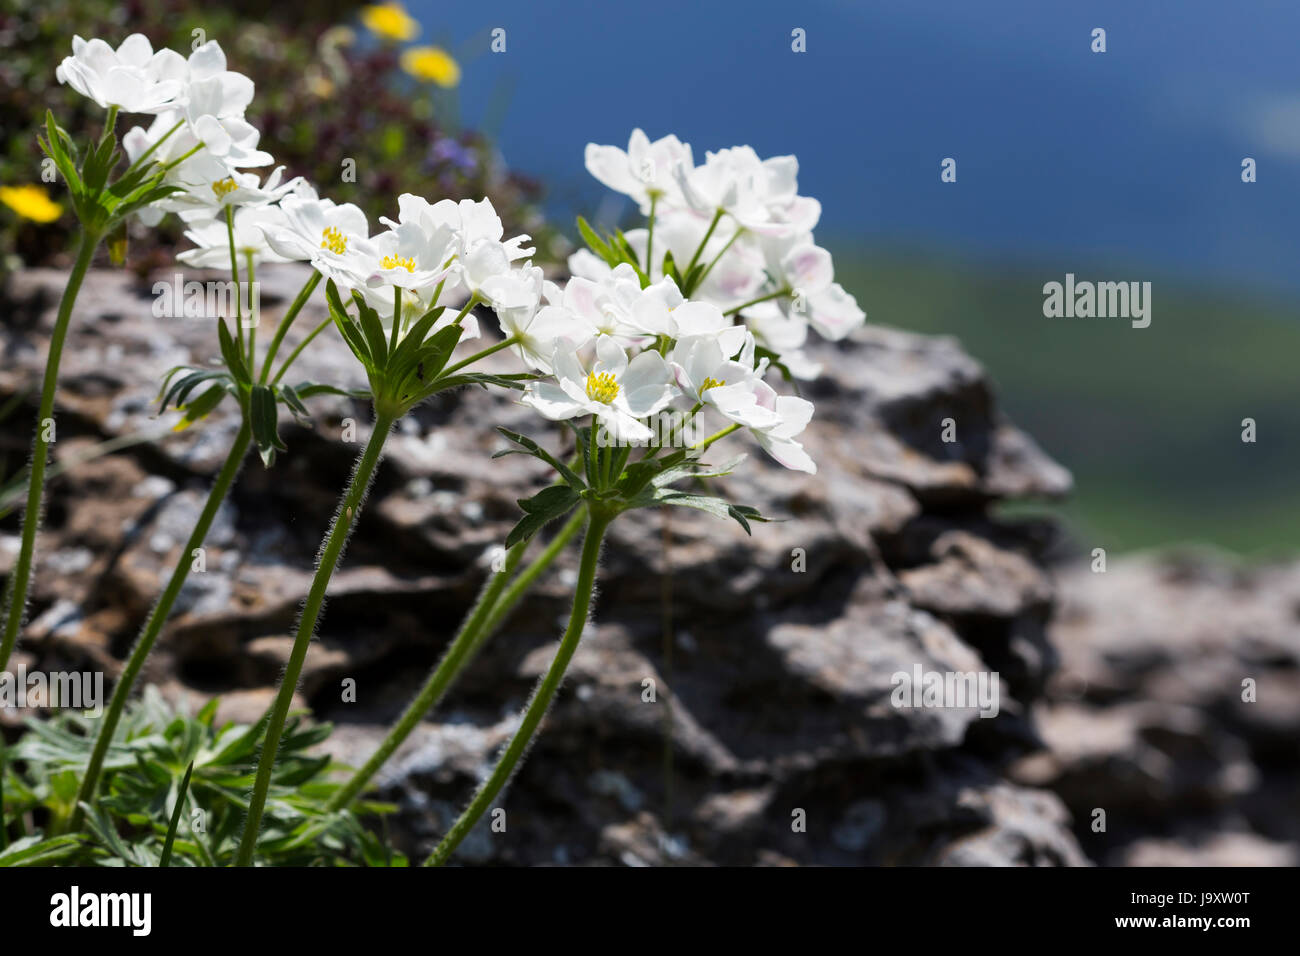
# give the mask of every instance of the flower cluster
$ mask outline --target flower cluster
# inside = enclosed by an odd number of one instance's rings
[[[681,433],[657,434],[646,421],[667,409],[692,422],[706,411],[731,430],[745,428],[774,459],[792,469],[815,473],[815,465],[796,438],[812,418],[811,402],[778,392],[766,381],[773,366],[805,379],[819,370],[802,352],[809,327],[833,341],[845,337],[866,318],[853,299],[834,281],[830,254],[813,243],[812,230],[821,212],[818,201],[798,195],[794,156],[762,160],[748,146],[721,150],[696,167],[690,147],[671,135],[654,142],[636,129],[626,150],[592,144],[586,150],[587,169],[602,183],[633,198],[649,219],[645,227],[603,239],[580,222],[589,246],[570,257],[572,277],[563,289],[543,279],[541,270],[529,264],[491,278],[479,291],[495,310],[507,339],[525,366],[545,376],[528,384],[521,400],[552,421],[592,417],[602,430],[601,440],[620,445],[656,445]]]
[[[344,809],[436,700],[500,617],[581,527],[586,527],[573,607],[559,650],[494,770],[428,860],[445,861],[508,780],[557,689],[586,624],[603,536],[620,514],[645,508],[683,505],[749,525],[766,519],[756,509],[674,486],[727,475],[741,458],[717,467],[704,463],[704,452],[734,432],[746,432],[775,462],[811,474],[817,467],[798,439],[813,416],[812,402],[773,387],[777,371],[787,380],[813,377],[819,369],[803,351],[809,329],[837,341],[861,324],[865,314],[834,280],[830,255],[812,239],[821,205],[799,194],[794,156],[761,160],[749,146],[720,150],[696,165],[691,148],[671,135],[654,142],[634,130],[627,150],[589,144],[586,163],[595,178],[635,200],[647,218],[645,227],[601,236],[581,218],[577,224],[588,248],[572,256],[566,284],[548,280],[524,234],[509,238],[491,202],[399,196],[396,219],[381,217],[375,232],[361,208],[322,197],[308,181],[252,172],[274,165],[245,114],[255,92],[251,79],[228,69],[224,52],[214,40],[184,58],[135,35],[117,47],[78,38],[57,77],[109,110],[105,133],[78,171],[71,141],[51,117],[44,143],[64,174],[84,229],[83,247],[60,309],[56,337],[66,331],[73,299],[98,242],[131,214],[150,224],[174,212],[195,246],[179,259],[196,267],[229,267],[236,293],[260,263],[300,261],[313,267],[302,290],[284,314],[259,363],[255,322],[232,331],[215,316],[223,367],[175,368],[166,376],[159,402],[184,411],[182,426],[205,417],[229,394],[237,400],[243,423],[163,597],[153,609],[125,671],[137,675],[159,634],[186,575],[251,442],[269,468],[284,445],[278,435],[279,406],[305,419],[305,398],[344,390],[328,383],[283,383],[283,374],[315,336],[332,324],[366,372],[370,390],[345,393],[371,399],[375,423],[323,542],[278,693],[269,713],[236,864],[253,863],[289,709],[329,584],[394,425],[414,406],[439,392],[471,384],[508,389],[547,420],[566,423],[575,440],[570,454],[556,456],[525,435],[499,429],[517,448],[552,467],[556,482],[519,503],[524,515],[506,537],[506,569],[512,573],[532,538],[549,523],[574,511],[546,551],[506,589],[504,579],[490,585],[421,692],[369,762],[329,801],[329,810]],[[124,679],[115,691],[80,785],[71,827],[91,801],[132,682]],[[323,279],[329,315],[273,372],[273,363],[293,321]],[[482,303],[496,313],[502,340],[453,363],[460,341],[480,336],[474,309]],[[153,114],[149,128],[134,127],[122,140],[131,166],[118,181],[107,183],[119,156],[113,130],[118,111]],[[33,481],[15,593],[24,598],[41,495]],[[396,4],[367,7],[367,22],[394,35],[411,30]],[[479,360],[508,349],[522,368],[507,375],[475,370]],[[0,667],[12,650],[21,618],[21,602],[8,614]],[[40,416],[53,413],[54,376],[47,373]],[[43,469],[45,446],[37,434],[34,461]]]
[[[586,149],[586,168],[601,183],[634,199],[650,219],[646,228],[628,231],[625,238],[632,251],[647,262],[646,273],[651,282],[675,272],[692,286],[691,298],[716,304],[725,314],[738,314],[746,323],[760,347],[774,354],[797,378],[814,378],[820,369],[802,353],[809,326],[825,339],[841,340],[864,322],[865,315],[851,295],[835,282],[831,256],[814,242],[813,231],[820,217],[820,202],[797,194],[798,161],[793,155],[762,159],[747,145],[707,153],[704,164],[695,165],[691,148],[670,134],[652,143],[639,128],[632,133],[627,150],[591,144]],[[609,264],[587,249],[569,259],[572,274],[596,280],[608,274]]]

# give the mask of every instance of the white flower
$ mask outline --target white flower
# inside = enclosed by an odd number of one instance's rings
[[[357,244],[369,239],[369,227],[364,211],[352,204],[337,204],[332,200],[319,198],[314,188],[302,181],[293,192],[281,199],[279,206],[284,212],[284,223],[278,228],[267,228],[267,241],[271,248],[286,259],[309,262],[328,279],[347,291],[359,287],[366,278],[347,256],[349,248],[356,252]]]
[[[643,214],[649,214],[651,197],[660,197],[667,205],[680,204],[681,197],[675,174],[680,164],[693,168],[692,148],[671,134],[651,143],[643,131],[638,128],[632,131],[626,152],[616,147],[588,143],[585,152],[585,165],[592,176],[611,189],[629,196],[637,201]]]
[[[225,208],[249,205],[264,205],[276,202],[292,193],[300,183],[298,178],[282,182],[284,166],[274,168],[264,182],[253,172],[232,172],[221,178],[193,183],[177,183],[179,191],[154,204],[159,213],[175,211],[184,222],[198,221],[224,214]]]
[[[574,348],[583,347],[594,333],[594,329],[571,311],[559,305],[562,294],[555,284],[545,280],[542,268],[526,265],[505,275],[495,276],[485,282],[482,291],[497,315],[504,335],[518,340],[512,349],[524,365],[548,374],[552,372],[551,363],[558,341],[565,338]]]
[[[590,370],[583,368],[573,344],[563,341],[557,345],[552,361],[556,381],[530,382],[521,400],[548,419],[557,421],[592,414],[613,443],[636,443],[649,441],[654,434],[640,421],[665,407],[673,399],[672,375],[662,357],[655,351],[642,352],[629,362],[625,351],[610,337],[602,336],[596,342],[596,361]]]
[[[683,300],[671,279],[642,290],[639,278],[630,264],[622,263],[598,280],[591,280],[578,277],[572,278],[564,288],[563,305],[583,320],[601,336],[611,336],[627,343],[642,342],[648,334],[644,324],[634,317],[638,309],[652,307],[647,299],[660,299],[675,305]]]
[[[864,323],[866,315],[857,305],[856,300],[833,280],[834,273],[831,255],[824,249],[815,245],[811,234],[782,238],[761,240],[769,273],[779,286],[791,289],[793,295],[779,299],[779,304],[787,315],[806,319],[820,335],[833,341],[842,339]]]
[[[255,264],[292,261],[294,257],[280,255],[267,240],[267,233],[283,229],[286,224],[286,214],[278,205],[242,206],[233,215],[234,244],[239,268],[244,270],[251,255]],[[188,265],[200,268],[230,268],[230,240],[226,221],[224,216],[191,225],[184,235],[199,248],[179,253],[178,260]]]
[[[182,85],[176,78],[165,76],[166,55],[173,52],[164,50],[155,55],[147,38],[138,32],[127,37],[115,52],[104,40],[96,38],[88,41],[77,35],[72,41],[73,55],[65,58],[56,69],[56,79],[105,108],[116,106],[127,113],[156,113],[172,107],[182,91]]]
[[[524,234],[503,242],[504,227],[489,199],[460,201],[444,200],[431,204],[421,197],[404,193],[399,199],[399,216],[397,224],[383,218],[386,225],[413,224],[430,236],[442,229],[449,229],[454,238],[450,252],[454,259],[454,270],[443,290],[450,300],[479,291],[489,278],[508,273],[513,262],[531,256],[534,250],[523,245],[530,238]]]
[[[802,432],[810,422],[814,407],[812,403],[804,399],[792,396],[781,396],[765,383],[759,383],[756,393],[759,405],[775,413],[778,421],[771,426],[751,429],[760,446],[779,463],[790,469],[815,474],[818,468],[799,442],[793,438]]]
[[[761,235],[786,235],[811,231],[820,217],[820,204],[814,199],[797,195],[797,159],[791,155],[761,160],[750,146],[740,146],[706,154],[706,164],[696,167],[678,166],[676,174],[686,205],[698,215],[711,219],[719,210],[729,214],[742,226]]]
[[[171,49],[161,51],[157,56],[157,72],[165,79],[180,82],[184,88],[181,98],[184,105],[196,98],[203,102],[196,115],[208,114],[219,117],[242,117],[254,95],[255,87],[253,81],[245,75],[227,69],[226,57],[218,42],[212,39],[193,51],[187,60]]]
[[[455,254],[456,238],[450,228],[443,225],[427,233],[417,223],[406,222],[377,235],[350,245],[345,264],[348,269],[365,277],[359,290],[387,327],[391,327],[396,290],[401,290],[403,328],[437,305],[446,305],[445,286],[455,280],[454,265],[451,261]],[[469,313],[462,322],[466,339],[479,335],[477,320]],[[448,324],[455,316],[455,310],[444,316]],[[434,328],[439,328],[445,323],[441,320]]]
[[[787,316],[773,300],[752,306],[744,311],[746,325],[760,345],[775,354],[795,378],[806,380],[815,379],[821,373],[821,365],[808,357],[803,350],[807,340],[809,323],[798,316]]]
[[[646,288],[632,308],[629,322],[634,329],[657,337],[661,336],[674,341],[687,337],[707,336],[717,341],[720,351],[727,357],[734,356],[745,342],[746,332],[744,326],[734,324],[715,304],[702,301],[683,301],[671,279],[665,279]]]
[[[739,359],[733,359],[725,355],[717,336],[697,335],[683,338],[676,343],[670,357],[670,363],[677,385],[685,396],[697,404],[713,407],[729,420],[751,428],[774,428],[782,422],[775,411],[760,404],[758,390],[762,383],[761,375],[765,364],[756,371],[753,362],[753,340],[747,342]]]

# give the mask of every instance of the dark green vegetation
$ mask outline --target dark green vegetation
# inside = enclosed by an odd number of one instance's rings
[[[988,370],[1003,409],[1075,475],[1076,491],[1060,512],[1071,521],[1080,545],[1118,551],[1196,541],[1252,555],[1296,550],[1300,538],[1300,306],[1283,301],[1201,289],[1130,265],[1045,266],[1020,269],[857,251],[834,245],[838,279],[857,296],[872,322],[926,333],[954,335]],[[1062,280],[1068,270],[1085,280],[1151,280],[1153,306],[1151,327],[1136,330],[1124,319],[1044,318],[1042,284]],[[1242,443],[1242,419],[1258,422],[1257,443]]]
[[[67,710],[48,720],[28,719],[25,733],[0,762],[6,813],[0,833],[0,867],[40,865],[122,866],[213,866],[230,864],[241,832],[258,753],[263,739],[264,721],[254,726],[215,722],[216,698],[193,715],[168,705],[151,685],[123,716],[105,765],[104,783],[94,806],[86,805],[86,832],[53,836],[72,814],[80,780],[94,740],[97,722]],[[338,765],[313,749],[328,737],[331,727],[293,716],[285,728],[258,851],[258,864],[282,866],[405,866],[407,861],[362,825],[358,816],[391,810],[385,805],[364,803],[351,810],[331,810],[325,805],[339,785],[326,779]]]

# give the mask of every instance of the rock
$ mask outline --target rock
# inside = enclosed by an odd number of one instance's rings
[[[639,512],[613,527],[593,619],[529,758],[499,801],[507,829],[478,826],[457,856],[461,862],[553,865],[1082,864],[1080,811],[1058,785],[1068,768],[1045,770],[1041,788],[1008,773],[1044,748],[1033,719],[1056,656],[1046,634],[1055,592],[1043,566],[1052,528],[992,517],[998,498],[1063,495],[1070,477],[999,413],[983,370],[954,341],[869,326],[850,342],[815,347],[826,374],[807,388],[819,411],[805,442],[820,469],[815,478],[783,470],[752,445],[745,468],[719,482],[733,499],[785,520],[744,530],[695,511]],[[116,671],[180,552],[238,424],[230,403],[179,434],[153,415],[158,383],[170,365],[211,361],[217,342],[209,323],[153,319],[150,292],[121,273],[91,271],[77,311],[61,376],[58,454],[140,434],[150,439],[77,463],[52,484],[29,627],[22,646],[39,661],[74,652]],[[519,511],[516,502],[549,480],[544,466],[527,456],[489,457],[507,444],[491,426],[502,423],[561,449],[568,433],[495,391],[473,388],[445,394],[412,413],[393,436],[329,597],[299,690],[301,704],[338,726],[328,745],[340,761],[363,762],[447,646]],[[366,404],[336,396],[312,401],[313,425],[284,424],[287,451],[270,471],[249,457],[146,671],[149,679],[177,692],[222,696],[222,715],[251,723],[271,699],[323,535],[370,423]],[[421,725],[378,777],[376,795],[399,806],[389,825],[398,847],[416,860],[431,850],[517,726],[518,712],[552,657],[572,596],[576,549],[569,550],[483,650],[439,711]],[[18,321],[0,330],[0,401],[37,381],[62,273],[34,269],[14,276],[9,292]],[[980,717],[979,708],[894,706],[894,674],[914,669],[986,675],[1000,692],[997,716]],[[291,377],[359,387],[365,377],[336,335],[325,332]],[[302,285],[300,268],[262,269],[264,315],[274,316]],[[29,400],[0,442],[11,460],[26,453]],[[285,341],[288,349],[326,315],[319,291]],[[1117,747],[1129,760],[1146,760],[1132,741]],[[356,680],[355,702],[338,691],[345,678]],[[489,367],[511,371],[510,355],[499,353]],[[1279,732],[1290,718],[1270,704]]]
[[[1213,554],[1189,553],[1113,559],[1103,574],[1083,565],[1070,567],[1062,576],[1063,605],[1051,630],[1052,643],[1060,649],[1061,666],[1035,710],[1048,751],[1027,757],[1011,771],[1017,780],[1056,791],[1073,813],[1076,836],[1089,855],[1103,863],[1123,865],[1294,865],[1300,823],[1289,809],[1300,803],[1300,639],[1295,613],[1300,604],[1300,564],[1241,567]],[[1089,824],[1098,808],[1106,813],[1106,831],[1094,832]]]

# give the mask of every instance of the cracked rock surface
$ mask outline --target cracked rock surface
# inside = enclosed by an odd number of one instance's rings
[[[820,470],[814,478],[781,470],[757,449],[725,488],[731,498],[788,520],[743,530],[695,511],[638,512],[616,524],[608,540],[593,620],[529,759],[502,798],[506,832],[477,828],[459,858],[475,864],[801,864],[1086,865],[1090,862],[1141,862],[1186,850],[1163,834],[1124,843],[1099,841],[1087,830],[1089,787],[1112,787],[1094,766],[1123,769],[1123,799],[1156,814],[1163,801],[1203,800],[1210,809],[1240,799],[1260,749],[1294,754],[1296,714],[1277,704],[1240,714],[1223,691],[1224,734],[1196,750],[1202,698],[1153,717],[1118,705],[1175,665],[1114,667],[1106,616],[1052,623],[1057,591],[1044,557],[1058,536],[1048,522],[997,519],[991,507],[1006,498],[1062,496],[1071,477],[999,413],[983,369],[952,340],[869,326],[852,341],[818,350],[826,374],[806,388],[818,411],[803,439]],[[210,322],[153,318],[150,291],[122,272],[91,271],[81,296],[63,363],[53,478],[20,662],[49,668],[117,670],[184,541],[238,423],[229,404],[186,432],[172,433],[150,404],[168,367],[213,359],[217,340]],[[395,434],[338,575],[299,686],[300,702],[337,726],[330,745],[345,762],[364,760],[450,641],[518,512],[516,501],[549,479],[539,462],[523,456],[489,457],[506,444],[491,426],[503,423],[559,448],[563,432],[498,393],[465,389],[414,411]],[[251,456],[207,541],[204,572],[192,574],[145,676],[172,695],[221,696],[225,716],[251,722],[270,702],[319,543],[369,426],[366,404],[335,397],[312,402],[314,426],[284,425],[288,451],[269,472]],[[422,857],[455,816],[509,734],[563,627],[576,569],[572,552],[540,581],[433,716],[425,720],[381,774],[377,795],[400,806],[389,829],[405,851]],[[0,433],[6,462],[22,462],[62,272],[36,269],[11,277],[0,335],[0,400],[30,389]],[[981,718],[978,707],[894,706],[894,673],[997,671],[998,714]],[[322,335],[290,378],[363,386],[360,369],[336,336]],[[293,268],[263,269],[263,315],[278,316],[305,277]],[[1060,645],[1067,671],[1110,693],[1081,703],[1050,695]],[[0,574],[11,565],[19,525],[13,514],[0,525]],[[288,338],[289,347],[326,315],[318,295]],[[1203,851],[1227,858],[1256,846],[1232,839]],[[1277,668],[1284,651],[1267,645],[1258,666]],[[1288,834],[1255,834],[1277,855]],[[87,459],[103,441],[117,439],[127,447]],[[343,702],[342,681],[356,680],[357,702]],[[956,441],[941,440],[946,418],[956,423]],[[1081,741],[1070,720],[1094,727]],[[1153,655],[1162,622],[1151,621]]]

